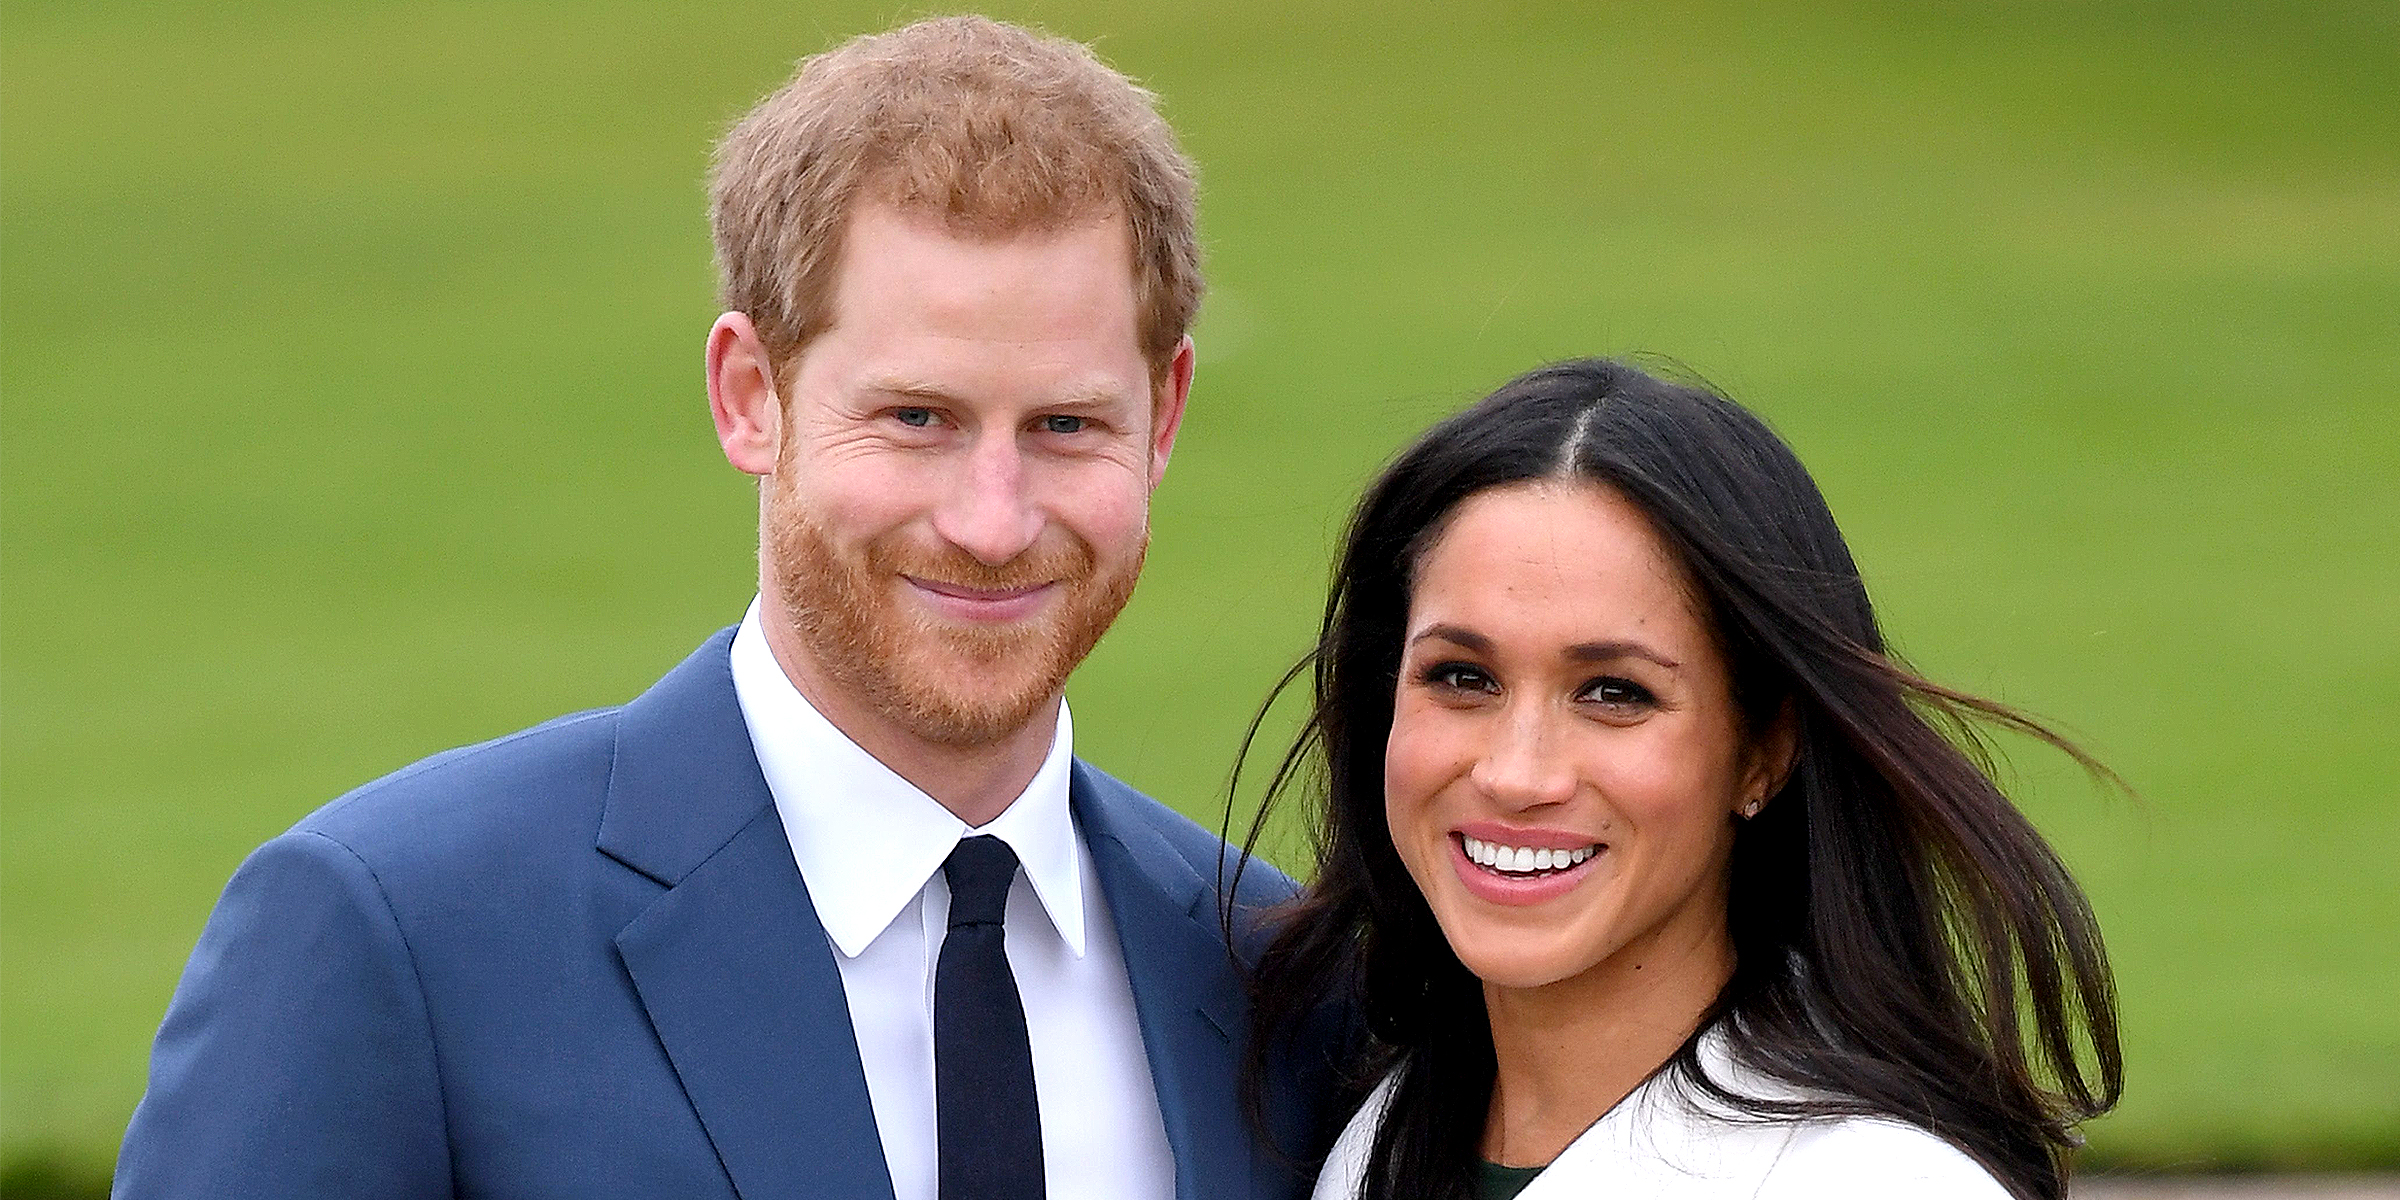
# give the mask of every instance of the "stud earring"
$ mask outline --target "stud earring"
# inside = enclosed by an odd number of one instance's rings
[[[1740,815],[1745,819],[1754,818],[1759,812],[1761,808],[1761,801],[1754,798],[1744,804],[1740,810]]]

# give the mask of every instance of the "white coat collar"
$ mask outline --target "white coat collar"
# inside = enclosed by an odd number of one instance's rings
[[[1672,1070],[1663,1070],[1639,1086],[1573,1142],[1519,1196],[1519,1200],[1552,1200],[1599,1195],[1681,1200],[1753,1196],[1797,1130],[1799,1122],[1745,1120],[1701,1098]],[[1387,1077],[1340,1135],[1314,1190],[1313,1200],[1351,1200],[1356,1196],[1394,1081]],[[1707,1076],[1741,1095],[1788,1095],[1787,1089],[1740,1068],[1732,1061],[1721,1032],[1713,1028],[1702,1034],[1697,1052]]]

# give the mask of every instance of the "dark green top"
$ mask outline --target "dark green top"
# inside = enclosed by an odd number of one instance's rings
[[[1475,1184],[1478,1200],[1512,1200],[1543,1172],[1544,1167],[1509,1167],[1478,1160]]]

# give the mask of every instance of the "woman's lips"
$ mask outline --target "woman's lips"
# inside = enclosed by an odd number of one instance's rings
[[[930,607],[960,621],[1003,623],[1022,619],[1039,609],[1057,585],[1052,582],[1011,589],[992,590],[912,576],[901,577]]]
[[[1516,830],[1478,824],[1474,832],[1454,831],[1448,838],[1452,866],[1470,893],[1491,903],[1516,906],[1540,904],[1579,887],[1607,851],[1607,845],[1563,830]],[[1530,871],[1500,867],[1501,863],[1526,863]],[[1492,865],[1477,861],[1478,857],[1496,860]]]

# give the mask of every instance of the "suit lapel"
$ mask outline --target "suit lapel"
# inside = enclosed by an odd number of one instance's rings
[[[1132,807],[1143,802],[1123,785],[1077,761],[1070,794],[1117,930],[1151,1073],[1176,1167],[1178,1196],[1190,1200],[1250,1195],[1252,1140],[1240,1104],[1238,1042],[1246,1012],[1243,986],[1215,929],[1214,891]]]
[[[729,674],[730,630],[714,638],[623,712],[598,849],[666,887],[654,902],[616,935],[618,952],[663,1047],[742,1200],[849,1200],[892,1195],[839,973],[756,763]]]

